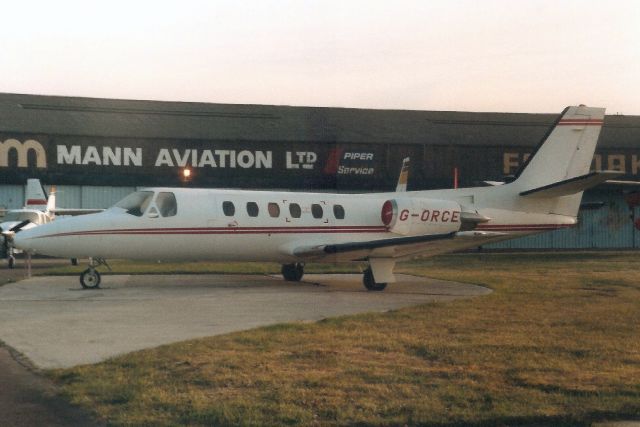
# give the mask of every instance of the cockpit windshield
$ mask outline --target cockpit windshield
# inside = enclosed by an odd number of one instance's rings
[[[9,211],[0,221],[1,222],[9,222],[29,220],[33,223],[39,223],[38,213],[34,212],[24,211]]]
[[[154,194],[152,191],[139,191],[129,195],[116,204],[115,206],[126,210],[126,212],[132,215],[137,216],[142,216],[150,204]]]

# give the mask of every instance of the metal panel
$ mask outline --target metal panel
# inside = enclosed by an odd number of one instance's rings
[[[25,185],[0,185],[0,209],[18,209],[24,207],[25,195]]]
[[[369,190],[386,191],[393,189],[402,157],[410,154],[412,161],[409,188],[413,190],[450,187],[453,167],[458,168],[461,187],[483,180],[499,180],[515,172],[557,118],[555,114],[487,113],[267,106],[263,105],[233,105],[97,99],[11,94],[0,94],[0,145],[11,139],[21,143],[14,149],[0,151],[9,167],[0,167],[0,182],[21,185],[28,178],[40,178],[43,182],[64,185],[128,186],[132,183],[151,186],[180,186],[183,162],[194,170],[189,183],[195,187],[278,188],[353,191]],[[620,169],[631,179],[638,179],[638,143],[640,136],[640,116],[606,116],[594,164],[594,169]],[[257,152],[270,158],[269,162],[244,161],[236,166],[230,159],[240,162],[244,155],[257,157]],[[369,161],[345,157],[349,150],[376,155]],[[340,172],[341,167],[358,170],[376,169],[371,175]],[[306,162],[290,161],[299,153],[307,153]],[[26,161],[29,167],[18,167],[19,159]]]
[[[84,186],[64,185],[56,185],[56,207],[63,208],[108,208],[123,198],[130,193],[135,191],[137,187]],[[24,207],[25,191],[25,185],[6,185],[0,185],[0,209],[17,209]],[[51,191],[51,185],[42,185],[48,196]]]
[[[56,192],[56,207],[61,208],[77,208],[81,207],[81,187],[77,186],[65,185],[58,185]],[[50,192],[50,186],[45,186],[48,195]]]
[[[634,248],[640,249],[640,205],[636,205],[632,200],[639,194],[637,193],[629,195],[628,205],[633,211],[630,210],[630,215],[634,223],[634,226],[632,231],[633,235]]]
[[[0,94],[0,116],[7,132],[35,134],[164,139],[169,138],[211,140],[252,141],[296,141],[302,143],[320,142],[324,143],[421,144],[430,138],[435,144],[484,146],[489,143],[501,146],[515,145],[530,146],[536,144],[556,118],[558,114],[482,113],[443,111],[380,110],[372,109],[303,107],[124,100],[13,94]],[[638,116],[606,115],[602,147],[616,146],[636,149],[638,144],[639,120]]]
[[[640,229],[636,228],[635,226],[633,231],[634,235],[634,248],[639,249],[640,249]],[[636,220],[640,219],[640,207],[636,207],[635,210],[635,216]]]
[[[598,214],[594,219],[592,231],[592,248],[633,248],[633,224],[630,218],[630,210],[621,195],[616,196],[612,195],[605,198],[605,206],[601,209],[594,211]]]
[[[108,208],[129,194],[135,191],[136,187],[122,187],[100,186],[82,186],[81,191],[82,195],[80,208]]]
[[[605,202],[604,206],[600,209],[582,210],[579,215],[579,222],[576,227],[515,239],[485,246],[488,249],[602,249],[609,248],[628,249],[640,247],[638,243],[638,230],[634,229],[633,223],[630,219],[630,211],[621,193],[592,192],[584,195],[583,202]]]

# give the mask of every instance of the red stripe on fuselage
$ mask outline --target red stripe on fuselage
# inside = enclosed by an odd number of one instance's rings
[[[46,200],[38,199],[29,199],[26,201],[26,205],[46,205],[47,203],[47,201]]]

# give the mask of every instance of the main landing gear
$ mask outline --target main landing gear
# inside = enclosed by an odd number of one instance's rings
[[[393,269],[396,261],[394,258],[368,258],[369,266],[364,272],[363,279],[363,283],[366,289],[370,291],[381,291],[385,289],[388,283],[392,283],[396,281],[396,279],[393,273]]]
[[[395,264],[395,259],[375,258],[369,260],[369,267],[364,271],[363,280],[364,287],[370,291],[380,291],[384,290],[389,282],[395,282],[395,278],[393,275],[393,268]],[[304,274],[304,264],[300,263],[283,264],[281,271],[284,279],[287,281],[300,281]],[[381,280],[376,282],[376,277]]]
[[[379,283],[375,282],[373,273],[370,267],[364,271],[363,279],[363,283],[366,289],[370,291],[381,291],[385,289],[388,283]]]
[[[301,280],[304,274],[304,264],[300,263],[294,263],[292,264],[286,264],[282,265],[282,269],[281,270],[283,277],[286,281],[296,281],[296,282]]]
[[[111,269],[105,260],[100,258],[90,258],[89,266],[86,270],[81,273],[80,278],[80,283],[84,289],[98,289],[102,278],[96,268],[101,265],[105,265],[110,271]]]

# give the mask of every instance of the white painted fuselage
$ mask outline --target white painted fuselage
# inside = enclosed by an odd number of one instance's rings
[[[177,213],[167,217],[150,215],[154,202],[150,204],[141,216],[135,216],[116,206],[100,213],[60,220],[28,233],[19,233],[16,237],[16,245],[40,254],[70,257],[116,258],[158,260],[268,261],[287,263],[298,260],[296,248],[322,246],[347,242],[360,242],[403,237],[388,228],[381,219],[381,209],[385,201],[403,197],[431,201],[446,200],[456,202],[458,215],[443,215],[444,219],[424,217],[424,207],[409,213],[425,220],[430,235],[460,230],[459,210],[474,211],[491,219],[463,235],[466,239],[457,246],[470,247],[497,240],[570,226],[576,223],[575,217],[510,210],[508,205],[501,208],[489,207],[506,203],[503,196],[500,204],[494,197],[497,187],[482,187],[470,189],[444,190],[400,193],[344,194],[167,188],[151,189],[154,193],[169,192],[176,196]],[[222,208],[224,202],[233,203],[235,210],[234,215],[226,215]],[[256,216],[249,216],[247,203],[256,203],[258,211]],[[300,216],[296,219],[291,211],[291,204],[300,206]],[[322,214],[313,215],[312,204],[322,207]],[[279,212],[276,216],[269,212],[269,204],[275,204]],[[333,209],[341,209],[345,218],[337,217]],[[342,261],[341,257],[334,257],[333,261]]]

